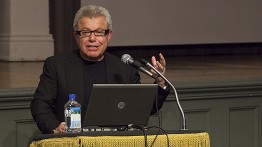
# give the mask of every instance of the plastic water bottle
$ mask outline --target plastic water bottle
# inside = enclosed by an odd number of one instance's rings
[[[74,133],[81,132],[81,106],[76,100],[76,95],[74,94],[69,94],[69,100],[64,106],[64,110],[66,126],[66,132],[70,133]]]

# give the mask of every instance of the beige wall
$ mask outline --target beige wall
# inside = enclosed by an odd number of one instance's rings
[[[262,23],[262,0],[201,0],[153,0],[133,0],[129,1],[119,0],[81,0],[82,5],[94,4],[106,7],[111,13],[113,20],[113,36],[110,46],[132,46],[155,45],[199,44],[236,43],[245,43],[262,42],[262,33],[261,29]]]
[[[16,0],[2,0],[0,3],[0,18],[1,22],[0,33],[0,60],[11,61],[32,61],[43,60],[54,53],[54,48],[52,36],[49,33],[49,9],[48,0],[28,0],[24,1]]]

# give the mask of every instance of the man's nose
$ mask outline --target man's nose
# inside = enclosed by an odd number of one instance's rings
[[[94,33],[95,32],[91,32],[90,36],[89,37],[89,41],[96,41],[96,37]]]

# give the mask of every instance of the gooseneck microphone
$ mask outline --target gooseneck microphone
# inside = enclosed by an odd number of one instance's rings
[[[173,90],[174,92],[177,103],[178,106],[182,117],[182,126],[181,130],[187,130],[186,127],[186,121],[183,109],[182,108],[179,101],[176,89],[175,88],[171,82],[161,73],[153,66],[147,61],[145,59],[141,59],[141,63],[155,71],[157,74],[159,76],[164,79]]]
[[[140,62],[134,61],[132,57],[128,54],[124,54],[124,56],[123,54],[121,58],[122,62],[125,62],[123,63],[128,64],[134,67],[142,72],[155,79],[154,75],[143,67],[143,66]]]

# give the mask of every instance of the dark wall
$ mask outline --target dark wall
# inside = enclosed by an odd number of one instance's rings
[[[115,47],[109,47],[108,51],[118,56],[120,56],[124,54],[129,54],[134,57],[141,58],[145,58],[150,57],[153,55],[157,55],[158,53],[162,53],[166,56],[168,57],[173,56],[186,56],[207,55],[241,55],[246,54],[244,55],[250,54],[248,55],[257,54],[262,54],[262,43],[240,43],[236,44],[210,44],[188,45],[171,45],[163,46],[137,46]]]
[[[262,113],[262,85],[261,80],[258,79],[252,82],[233,82],[229,83],[225,82],[219,82],[204,84],[195,84],[198,86],[192,86],[193,83],[184,85],[178,83],[176,87],[184,113],[187,121],[187,127],[189,131],[196,130],[208,131],[210,138],[212,147],[261,147],[262,143],[261,129]],[[18,147],[29,146],[33,135],[38,135],[40,133],[31,115],[30,109],[30,105],[35,89],[14,89],[0,90],[0,115],[6,117],[0,120],[1,125],[0,146],[6,147],[7,146]],[[179,130],[181,127],[180,116],[175,97],[171,92],[159,113],[161,121],[160,127],[166,130]],[[158,126],[158,121],[156,116],[152,116],[149,122],[149,126]]]
[[[72,34],[73,30],[73,22],[74,16],[76,12],[80,7],[80,0],[49,0],[49,4],[50,32],[53,36],[54,42],[55,54],[63,54],[69,51],[77,48],[75,41]]]

